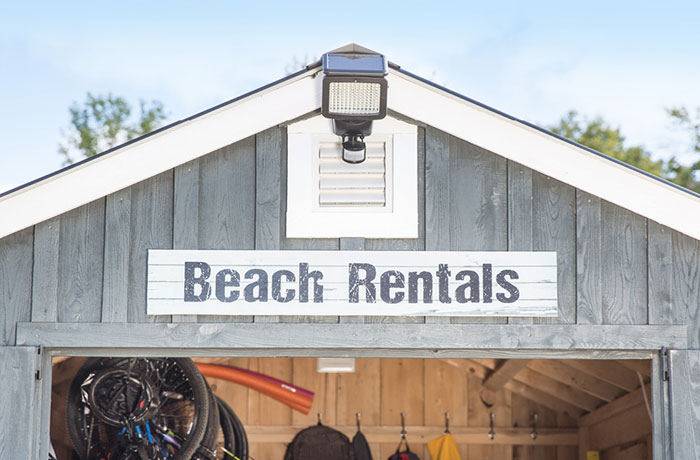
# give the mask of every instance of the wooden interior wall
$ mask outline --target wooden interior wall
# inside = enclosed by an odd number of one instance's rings
[[[291,381],[316,393],[310,414],[305,415],[256,392],[248,390],[244,387],[216,379],[208,379],[214,392],[229,402],[244,423],[250,425],[283,425],[308,426],[316,423],[318,413],[322,414],[323,424],[355,426],[357,412],[361,412],[361,423],[366,426],[400,426],[402,412],[406,413],[406,426],[444,426],[444,412],[450,412],[450,427],[489,427],[489,411],[495,414],[495,429],[497,437],[499,428],[514,427],[530,427],[532,412],[539,413],[539,427],[576,427],[576,421],[505,390],[500,390],[492,396],[493,407],[489,409],[481,401],[482,388],[481,379],[440,360],[420,359],[356,359],[356,373],[326,374],[316,373],[316,358],[214,358],[206,360],[252,369]],[[576,458],[576,447],[462,445],[458,446],[463,460],[475,459],[521,460],[530,459],[555,460]],[[251,455],[257,460],[282,459],[286,448],[283,442],[251,445]],[[370,443],[374,459],[387,459],[395,450],[401,437],[397,431],[395,443]],[[411,437],[410,429],[407,438],[412,450],[416,451],[422,459],[431,459],[424,444]],[[485,429],[484,440],[489,432]]]

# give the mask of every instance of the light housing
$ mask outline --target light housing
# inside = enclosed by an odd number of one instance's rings
[[[386,117],[388,84],[384,77],[387,73],[385,58],[382,54],[358,52],[331,52],[323,55],[322,62],[324,74],[322,97],[322,116],[333,120],[334,133],[342,138],[343,160],[349,163],[362,163],[366,157],[365,137],[370,135],[372,130],[372,121]]]

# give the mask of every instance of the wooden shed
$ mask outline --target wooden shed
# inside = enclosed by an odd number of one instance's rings
[[[0,459],[47,459],[50,443],[59,444],[66,386],[85,356],[190,357],[200,362],[223,362],[289,381],[316,392],[311,412],[307,416],[240,386],[213,379],[208,383],[233,407],[246,427],[255,460],[279,459],[295,433],[318,419],[351,435],[359,413],[375,459],[389,457],[399,440],[403,412],[408,441],[421,458],[429,459],[426,443],[444,432],[447,418],[463,459],[593,459],[633,459],[683,460],[700,458],[700,196],[433,83],[389,62],[387,116],[375,122],[366,142],[367,161],[354,165],[340,160],[338,136],[321,112],[324,72],[320,62],[259,89],[0,195],[0,367],[6,390],[0,394]],[[318,373],[317,358],[354,358],[354,373]],[[363,54],[371,51],[351,44],[332,53]],[[349,275],[348,288],[334,277]]]

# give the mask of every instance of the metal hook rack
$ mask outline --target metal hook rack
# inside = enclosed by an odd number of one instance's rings
[[[401,438],[404,439],[406,438],[407,433],[405,427],[405,420],[406,414],[403,412],[400,413],[401,417]]]
[[[446,434],[450,434],[449,425],[450,417],[449,412],[445,412],[445,429],[444,433]]]
[[[492,411],[490,414],[490,430],[488,434],[489,439],[492,440],[495,438],[494,423],[495,415]]]
[[[317,413],[317,423],[320,425],[322,425],[322,413]]]
[[[537,412],[533,412],[532,417],[532,431],[530,434],[531,439],[536,440],[538,435],[537,430],[538,414]]]
[[[360,424],[361,419],[361,415],[360,412],[357,412],[356,415],[356,421],[358,433],[360,431],[361,427],[361,422]]]

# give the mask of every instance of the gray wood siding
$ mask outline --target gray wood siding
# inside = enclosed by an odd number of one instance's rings
[[[0,459],[30,459],[37,458],[37,444],[35,440],[37,423],[33,415],[39,404],[37,388],[37,382],[34,377],[38,362],[37,348],[31,347],[0,347],[0,367],[4,381],[10,382],[10,386],[0,393]]]
[[[671,407],[671,423],[673,430],[671,442],[672,451],[674,459],[695,459],[700,458],[700,445],[698,441],[700,437],[700,350],[670,350],[670,385]]]
[[[506,322],[506,318],[339,318],[335,316],[271,317],[228,317],[200,316],[150,317],[145,314],[146,252],[148,248],[232,249],[475,250],[554,250],[558,252],[559,318],[553,319],[509,318],[510,323],[617,324],[690,325],[691,346],[700,347],[700,242],[677,232],[428,126],[418,128],[419,238],[414,240],[352,239],[290,239],[285,237],[287,155],[285,127],[274,127],[160,175],[0,240],[0,297],[3,309],[3,345],[15,343],[15,324],[19,321],[54,322],[311,322],[374,323],[397,322],[423,323]]]

